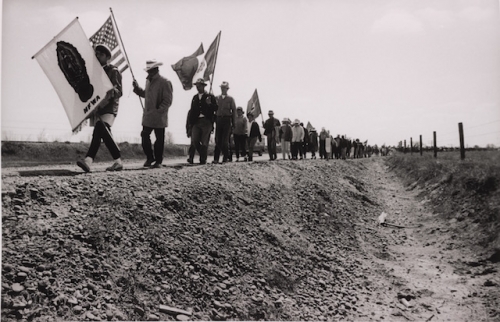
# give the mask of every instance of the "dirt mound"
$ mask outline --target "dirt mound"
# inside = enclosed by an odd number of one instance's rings
[[[363,255],[359,242],[365,223],[377,217],[380,211],[377,202],[369,195],[363,179],[367,167],[361,162],[328,162],[319,160],[302,162],[261,162],[172,168],[136,172],[83,174],[71,177],[3,177],[2,205],[3,239],[2,260],[2,319],[17,318],[40,320],[169,320],[186,318],[208,320],[316,320],[366,317],[360,296],[372,294],[368,277],[370,269],[359,260]]]

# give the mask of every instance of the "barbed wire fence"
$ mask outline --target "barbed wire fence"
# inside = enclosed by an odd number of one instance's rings
[[[428,151],[433,150],[435,159],[437,156],[437,152],[460,149],[461,159],[465,159],[465,149],[480,149],[477,145],[471,148],[470,146],[465,144],[465,132],[474,129],[480,128],[482,131],[467,135],[467,139],[490,135],[491,136],[498,134],[496,140],[486,145],[486,149],[494,149],[498,147],[493,142],[496,143],[500,140],[500,126],[495,129],[486,129],[486,125],[490,125],[500,123],[500,119],[480,124],[464,127],[462,122],[458,123],[458,130],[446,132],[439,135],[436,131],[433,131],[432,136],[432,140],[427,141],[428,144],[423,144],[422,135],[420,134],[417,141],[414,142],[411,136],[408,142],[408,147],[406,139],[400,141],[397,148],[404,153],[420,153],[421,156],[424,151]]]
[[[86,128],[79,133],[75,135],[68,131],[67,127],[61,126],[59,122],[44,121],[44,128],[37,127],[38,122],[31,122],[27,121],[22,124],[2,125],[2,141],[16,141],[39,142],[79,142],[90,143],[92,136],[92,128]],[[117,143],[126,142],[136,144],[140,144],[141,142],[140,129],[134,130],[123,130],[113,129],[112,133]],[[174,137],[181,137],[186,134],[178,132],[166,130],[165,137],[166,143],[174,144]]]

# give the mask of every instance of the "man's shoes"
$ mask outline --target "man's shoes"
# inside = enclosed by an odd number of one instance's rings
[[[155,163],[150,167],[153,168],[161,168],[162,166],[162,164],[157,162]]]
[[[123,165],[117,162],[116,161],[113,165],[107,168],[106,167],[106,171],[119,171],[123,170]]]
[[[212,162],[213,164],[217,164],[220,162],[217,160],[213,160]]]
[[[202,165],[206,164],[206,160],[200,160],[200,164]]]
[[[143,166],[146,167],[152,167],[150,166],[154,163],[152,162],[155,162],[155,159],[147,159]]]
[[[77,165],[85,172],[90,172],[90,168],[88,164],[86,163],[84,159],[82,159],[77,161]]]
[[[189,164],[193,164],[194,163],[193,160],[194,159],[188,158],[187,161]]]

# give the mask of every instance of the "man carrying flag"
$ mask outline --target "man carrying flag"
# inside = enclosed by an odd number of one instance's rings
[[[118,112],[119,103],[119,99],[122,95],[122,77],[117,67],[109,64],[111,57],[111,51],[105,44],[100,44],[95,47],[95,53],[98,60],[112,83],[113,88],[107,92],[105,97],[94,111],[94,116],[97,120],[94,129],[91,143],[85,159],[77,161],[77,165],[86,172],[90,172],[90,167],[100,147],[101,141],[103,141],[114,159],[114,164],[106,169],[108,171],[119,171],[123,169],[120,150],[113,138],[110,131]]]
[[[143,90],[134,79],[133,81],[134,93],[141,97],[145,98],[145,107],[143,111],[141,138],[141,143],[146,157],[146,161],[144,167],[160,168],[163,160],[165,134],[165,129],[168,125],[168,112],[173,100],[173,90],[171,82],[167,79],[159,74],[159,66],[164,64],[155,60],[147,60],[145,70],[148,74],[146,81],[146,86]],[[150,135],[154,131],[156,139],[153,150]]]

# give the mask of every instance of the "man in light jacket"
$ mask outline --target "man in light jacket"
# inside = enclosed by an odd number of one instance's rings
[[[302,148],[302,146],[304,138],[304,128],[300,125],[300,121],[296,118],[292,127],[292,137],[291,146],[292,160],[297,160],[297,159],[299,152]]]
[[[145,98],[145,107],[143,111],[142,125],[143,129],[141,133],[142,147],[147,159],[143,166],[147,167],[160,168],[162,163],[163,158],[165,135],[165,129],[168,125],[168,110],[172,103],[173,95],[173,90],[171,82],[159,74],[159,68],[163,63],[154,60],[147,61],[145,70],[148,74],[146,81],[146,86],[145,90],[141,89],[135,79],[133,82],[134,92],[141,97]],[[154,131],[156,139],[153,151],[150,135]]]

